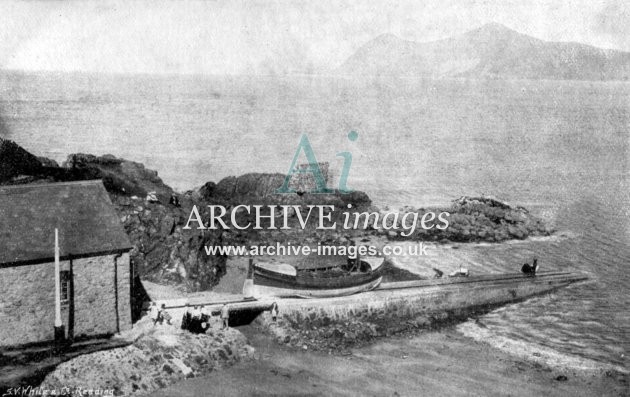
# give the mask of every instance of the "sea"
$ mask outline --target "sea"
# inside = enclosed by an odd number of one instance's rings
[[[350,157],[347,187],[367,192],[376,205],[393,208],[407,205],[419,207],[442,206],[463,195],[489,195],[526,208],[550,223],[557,231],[556,236],[502,244],[469,244],[457,249],[456,258],[465,266],[489,272],[517,271],[523,263],[537,256],[543,270],[562,270],[588,274],[589,281],[540,297],[493,311],[476,320],[492,335],[517,341],[524,341],[568,357],[578,357],[630,370],[630,198],[629,179],[630,139],[630,83],[612,82],[497,80],[434,80],[403,78],[346,78],[330,76],[254,76],[109,75],[11,72],[0,72],[0,133],[35,154],[63,162],[69,153],[109,154],[140,162],[157,171],[166,183],[182,192],[228,176],[254,172],[288,172],[302,135],[306,135],[318,161],[328,161],[335,184]],[[406,267],[427,266],[421,258],[405,258]]]

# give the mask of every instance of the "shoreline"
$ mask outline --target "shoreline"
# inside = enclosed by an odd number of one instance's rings
[[[472,320],[460,323],[455,326],[456,331],[463,336],[471,339],[477,342],[484,343],[498,350],[503,351],[511,355],[516,359],[521,359],[531,363],[545,366],[549,368],[561,371],[570,371],[574,373],[586,375],[598,375],[615,372],[628,376],[630,371],[622,366],[609,363],[606,363],[572,354],[560,352],[552,348],[539,345],[539,344],[516,340],[494,334],[490,331],[485,326],[481,326]]]
[[[261,321],[234,329],[248,338],[247,344],[255,346],[254,360],[237,363],[232,367],[198,373],[194,378],[178,380],[174,383],[157,388],[157,396],[194,395],[210,387],[217,387],[228,395],[256,394],[261,384],[270,393],[298,395],[312,387],[313,391],[306,395],[337,395],[370,392],[344,379],[338,380],[338,389],[326,389],[326,366],[336,366],[339,372],[347,371],[346,364],[351,361],[350,370],[368,375],[373,372],[368,363],[378,362],[382,367],[377,370],[393,376],[397,375],[386,364],[401,365],[420,371],[435,370],[435,375],[425,375],[421,377],[426,384],[412,383],[413,377],[404,379],[403,389],[398,388],[398,383],[384,377],[371,385],[381,388],[384,393],[410,395],[421,393],[458,395],[455,391],[467,390],[467,383],[481,376],[487,381],[476,386],[478,394],[488,394],[485,386],[509,383],[523,391],[523,395],[539,394],[551,387],[561,386],[556,395],[623,394],[618,391],[627,386],[628,372],[620,371],[602,363],[591,362],[587,369],[565,365],[546,359],[554,354],[541,355],[538,351],[513,349],[514,343],[502,346],[490,342],[496,335],[485,334],[476,338],[464,332],[466,323],[460,320],[453,323],[444,323],[424,329],[394,331],[376,339],[346,346],[336,352],[317,351],[301,346],[287,346],[273,341],[266,328],[261,332]],[[217,287],[205,292],[186,292],[177,288],[148,283],[147,290],[154,299],[198,299],[204,297],[217,297],[238,294],[246,271],[246,260],[242,258],[229,258],[227,272]],[[292,384],[266,385],[264,376],[282,377]],[[449,371],[462,365],[476,369],[469,374],[452,376]],[[235,385],[237,379],[247,378],[250,373],[252,379]],[[503,395],[511,389],[507,388],[496,394]],[[392,356],[392,350],[403,353]],[[509,364],[506,370],[498,364]],[[297,379],[298,388],[291,381]],[[572,363],[587,362],[579,359]],[[307,378],[302,375],[312,372]],[[318,380],[311,383],[313,376]],[[276,389],[282,385],[286,389]],[[285,362],[293,363],[288,367]]]
[[[157,392],[154,397],[189,396],[210,389],[221,395],[396,395],[400,396],[423,395],[546,395],[559,396],[622,395],[628,386],[628,376],[621,374],[576,374],[518,358],[485,343],[468,338],[452,327],[410,335],[394,336],[363,347],[349,349],[344,355],[334,355],[278,345],[253,324],[242,329],[256,350],[254,360],[216,371],[198,378],[182,381]]]
[[[469,331],[471,321],[441,322],[435,327],[398,330],[394,327],[383,337],[345,346],[337,352],[317,349],[310,345],[289,345],[278,343],[265,320],[265,313],[262,320],[256,320],[252,324],[233,328],[231,332],[245,337],[244,343],[253,347],[250,358],[224,366],[195,370],[194,376],[182,374],[163,384],[156,381],[153,396],[182,396],[197,395],[211,389],[221,395],[258,395],[263,391],[269,395],[365,395],[369,394],[388,395],[507,395],[623,395],[630,379],[628,372],[620,371],[602,363],[576,358],[562,363],[546,358],[563,356],[559,353],[542,355],[539,351],[513,349],[514,344],[502,345],[493,342],[494,335],[488,333],[475,336]],[[185,299],[200,296],[200,292],[190,294],[172,289],[165,290],[154,284],[150,290],[164,294],[159,297],[164,299],[173,294]],[[73,362],[90,362],[89,356],[83,356],[62,366],[62,374],[74,366]],[[144,396],[141,390],[135,389],[138,379],[133,378],[124,388],[131,387]],[[589,362],[590,368],[577,367],[572,364]],[[105,355],[118,355],[119,350],[115,349]],[[212,343],[213,336],[208,336],[208,343]],[[177,331],[177,311],[174,324]],[[182,355],[183,362],[189,361]],[[491,385],[497,389],[487,389]]]

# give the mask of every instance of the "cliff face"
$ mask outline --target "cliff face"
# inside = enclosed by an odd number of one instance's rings
[[[183,230],[193,205],[193,201],[184,199],[179,207],[158,202],[151,202],[136,196],[115,195],[113,199],[126,231],[134,245],[131,255],[132,260],[142,278],[158,283],[183,285],[189,291],[207,290],[217,283],[226,271],[226,257],[206,255],[204,245],[222,245],[221,233],[214,231]]]
[[[164,184],[156,171],[145,168],[143,164],[118,158],[111,155],[97,156],[79,153],[69,155],[62,167],[68,170],[75,178],[88,179],[102,179],[107,190],[111,193],[127,196],[135,195],[144,198],[150,192],[155,192],[158,199],[162,202],[168,202],[173,192],[171,188]]]
[[[14,142],[0,138],[0,183],[4,183],[21,176],[34,175],[41,173],[43,167],[38,158],[22,148]]]

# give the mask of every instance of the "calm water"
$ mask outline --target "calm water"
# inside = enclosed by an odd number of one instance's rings
[[[275,79],[65,75],[29,75],[0,73],[0,112],[6,126],[5,134],[34,153],[62,161],[69,152],[111,153],[141,162],[157,170],[166,182],[182,191],[222,177],[254,171],[286,173],[301,133],[307,133],[320,161],[330,161],[334,173],[340,173],[342,161],[335,153],[348,150],[354,155],[348,186],[367,191],[378,204],[392,206],[441,204],[465,194],[488,194],[525,206],[551,222],[568,237],[515,244],[466,247],[462,257],[490,272],[510,270],[537,254],[546,268],[587,272],[594,281],[493,312],[481,320],[497,334],[535,342],[562,352],[629,367],[626,353],[630,351],[630,279],[627,268],[630,255],[630,192],[628,180],[630,132],[630,85],[620,83],[497,81],[480,82],[408,80],[359,82],[326,78]],[[360,133],[356,143],[346,139],[350,129]]]

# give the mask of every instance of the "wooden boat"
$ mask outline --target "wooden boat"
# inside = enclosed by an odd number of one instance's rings
[[[331,262],[319,257],[314,260],[297,264],[266,262],[256,262],[250,261],[248,276],[243,292],[245,296],[257,298],[270,297],[286,297],[319,298],[343,296],[372,290],[378,286],[383,278],[381,274],[384,258],[374,257],[363,257],[347,264],[342,264]]]

